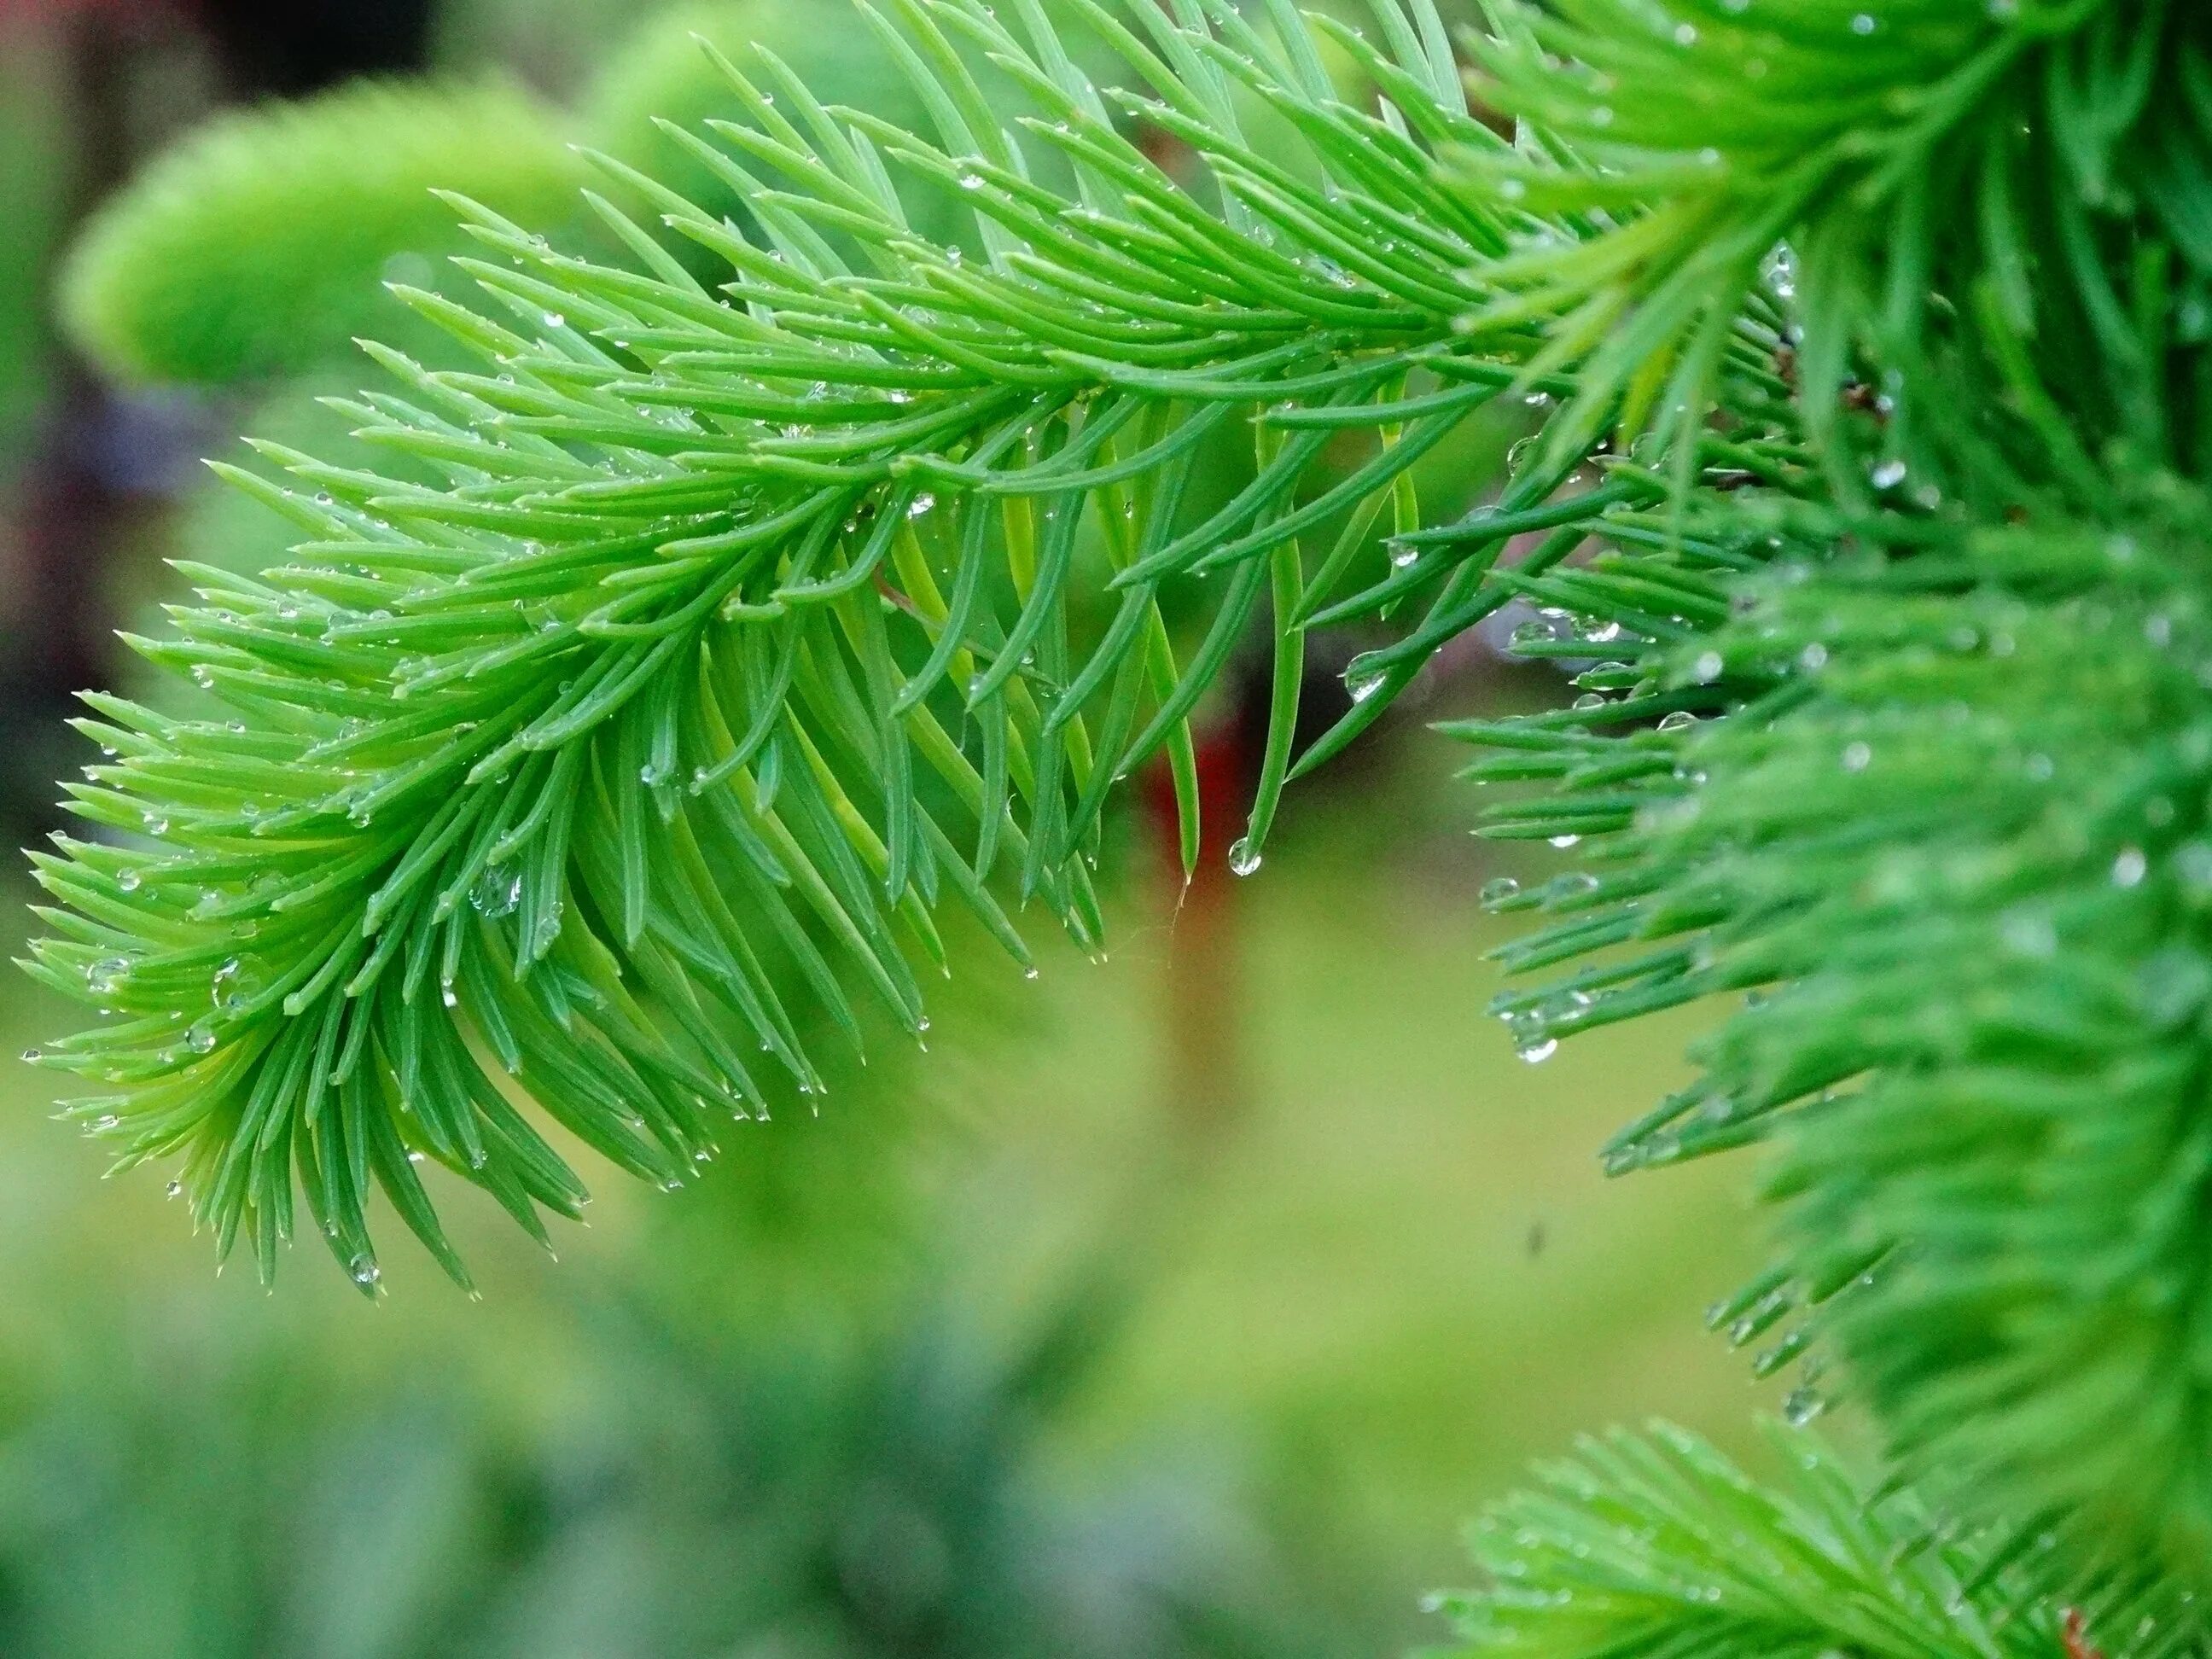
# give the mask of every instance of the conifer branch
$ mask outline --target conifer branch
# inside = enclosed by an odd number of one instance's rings
[[[916,964],[942,961],[933,908],[957,902],[1026,961],[1001,893],[1039,903],[1085,945],[1100,932],[1087,867],[1107,785],[1164,745],[1194,814],[1187,716],[1274,587],[1276,631],[1431,594],[1426,640],[1376,675],[1395,691],[1449,631],[1511,520],[1465,529],[1358,592],[1346,589],[1382,496],[1397,532],[1419,528],[1411,466],[1525,373],[1494,340],[1478,351],[1456,331],[1476,261],[1522,220],[1512,209],[1425,222],[1435,185],[1416,129],[1495,143],[1460,107],[1433,12],[1389,9],[1398,79],[1431,100],[1414,119],[1340,102],[1287,6],[1262,33],[1229,9],[1073,8],[1149,87],[1103,92],[1079,74],[1037,5],[898,3],[875,22],[936,115],[934,141],[815,101],[773,61],[730,75],[735,122],[677,137],[738,193],[763,230],[755,241],[625,167],[608,166],[734,273],[713,293],[604,199],[593,204],[636,261],[624,269],[570,254],[465,200],[487,311],[403,291],[482,365],[435,369],[372,345],[397,386],[341,404],[389,467],[345,466],[264,446],[278,477],[223,470],[301,527],[294,562],[254,580],[195,568],[201,599],[142,652],[199,684],[218,711],[177,716],[100,696],[84,729],[111,752],[70,795],[101,831],[35,860],[58,908],[33,970],[103,1015],[43,1056],[100,1091],[71,1108],[133,1162],[172,1156],[222,1250],[244,1234],[270,1272],[299,1189],[316,1228],[365,1288],[379,1278],[367,1212],[373,1187],[460,1277],[412,1164],[427,1157],[484,1188],[527,1227],[584,1202],[583,1187],[518,1109],[526,1097],[621,1168],[673,1186],[739,1117],[822,1085],[792,1006],[804,994],[856,1038],[860,996],[917,1031],[927,1023]],[[975,213],[973,247],[929,245],[908,228],[896,179],[954,190]],[[1255,432],[1249,480],[1224,502],[1194,493],[1200,447]],[[1167,586],[1213,596],[1203,641],[1179,653],[1158,603]],[[1174,135],[1205,167],[1204,180],[1177,184],[1134,141],[1139,127]],[[970,70],[979,56],[1035,108],[1010,126]],[[1304,153],[1245,136],[1268,109],[1294,114]]]

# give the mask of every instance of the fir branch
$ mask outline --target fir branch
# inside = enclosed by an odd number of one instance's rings
[[[1769,40],[1784,81],[1723,118],[1708,96],[1755,21],[1683,8],[1684,27],[1656,40],[1605,3],[1561,9],[1593,64],[1547,71],[1526,54],[1565,40],[1548,21],[1491,49],[1500,82],[1563,112],[1613,98],[1622,144],[1650,159],[1641,191],[1627,153],[1597,174],[1645,210],[1592,245],[1672,249],[1646,264],[1564,259],[1611,302],[1647,382],[1670,385],[1700,448],[1637,458],[1674,481],[1668,510],[1611,509],[1592,548],[1510,579],[1543,612],[1525,653],[1598,662],[1574,708],[1463,733],[1497,750],[1476,775],[1539,785],[1486,815],[1489,833],[1587,847],[1588,866],[1496,902],[1547,921],[1502,953],[1515,968],[1568,975],[1507,996],[1498,1008],[1532,1058],[1571,1033],[1729,992],[1760,998],[1698,1047],[1706,1078],[1628,1128],[1607,1153],[1617,1170],[1764,1143],[1784,1231],[1776,1269],[1715,1312],[1764,1373],[1832,1348],[1884,1426],[1903,1474],[1978,1522],[2057,1530],[2076,1565],[2152,1560],[2196,1583],[2212,1531],[2197,1352],[2203,1340],[2197,843],[2204,837],[2203,419],[2204,337],[2190,301],[2209,272],[2191,226],[2203,180],[2167,158],[2201,153],[2209,40],[2202,18],[2163,5],[2054,5],[1984,15],[1930,5],[1850,15],[1809,3]],[[1747,404],[1680,379],[1695,336],[1654,307],[1718,225],[1758,222],[1785,240],[1770,270],[1788,331]],[[1798,416],[1794,442],[1758,449],[1735,438],[1778,395]],[[1692,130],[1723,138],[1719,168],[1699,183],[1680,152]]]
[[[395,256],[442,254],[462,244],[450,214],[429,192],[453,187],[532,222],[565,219],[587,174],[562,143],[554,118],[533,100],[504,83],[407,85],[378,82],[224,116],[187,135],[97,211],[70,248],[58,286],[58,317],[75,344],[107,374],[125,381],[221,383],[295,368],[326,356],[361,328],[385,328],[400,315],[376,287]]]
[[[1194,813],[1187,715],[1273,589],[1285,690],[1304,612],[1371,611],[1426,592],[1430,622],[1387,670],[1394,690],[1455,627],[1512,520],[1471,526],[1347,599],[1342,556],[1306,578],[1308,536],[1359,552],[1376,496],[1417,529],[1409,468],[1523,372],[1455,331],[1480,248],[1458,230],[1402,234],[1436,192],[1410,129],[1337,100],[1287,8],[1266,37],[1234,15],[1075,8],[1152,88],[1105,96],[1077,70],[1036,6],[902,2],[884,34],[936,116],[937,142],[729,70],[736,123],[691,144],[762,227],[757,243],[628,168],[610,167],[734,273],[711,293],[611,204],[594,204],[638,264],[623,269],[564,253],[479,204],[457,203],[489,257],[466,262],[493,310],[402,292],[483,362],[476,371],[437,370],[372,347],[398,386],[341,405],[392,465],[381,472],[264,447],[285,482],[233,473],[306,536],[292,563],[253,580],[192,569],[203,600],[140,648],[223,705],[220,718],[179,717],[102,696],[85,729],[112,752],[70,795],[102,833],[37,859],[39,878],[61,902],[33,970],[104,1016],[42,1056],[100,1091],[72,1108],[132,1162],[173,1156],[219,1249],[247,1235],[269,1273],[300,1192],[317,1228],[365,1289],[379,1279],[367,1210],[374,1186],[459,1277],[412,1161],[427,1157],[488,1190],[526,1225],[584,1202],[583,1187],[516,1107],[525,1096],[621,1168],[673,1186],[738,1117],[821,1085],[790,1006],[804,994],[857,1036],[853,986],[915,1031],[927,1024],[915,964],[942,959],[932,908],[959,902],[1024,960],[997,876],[1090,944],[1100,927],[1086,866],[1109,781],[1164,745]],[[919,240],[893,179],[951,188],[974,210],[979,252]],[[1199,447],[1249,416],[1256,438],[1249,481],[1224,503],[1193,493]],[[1149,161],[1133,135],[1144,124],[1174,133],[1206,164],[1218,212]],[[1299,112],[1305,155],[1260,154],[1240,125],[1255,101]],[[1206,637],[1185,659],[1159,610],[1165,586],[1213,597]],[[969,64],[979,52],[1038,112],[1005,133]],[[1425,4],[1400,71],[1432,90],[1449,78]],[[1363,428],[1364,449],[1347,475],[1317,470]],[[1441,98],[1417,125],[1481,131]],[[1557,481],[1528,477],[1507,498],[1540,501]]]
[[[1942,1532],[1910,1496],[1876,1497],[1857,1484],[1832,1452],[1802,1431],[1771,1437],[1786,1477],[1771,1487],[1760,1485],[1698,1437],[1663,1423],[1644,1432],[1583,1440],[1572,1459],[1538,1469],[1533,1487],[1486,1511],[1469,1535],[1484,1588],[1434,1600],[1462,1638],[1455,1655],[1520,1654],[1559,1659],[1656,1655],[1752,1659],[1835,1655],[1865,1659],[2076,1659],[2091,1638],[2109,1653],[2142,1659],[2196,1651],[2204,1632],[2187,1602],[2141,1577],[2063,1587],[2043,1576],[2039,1550],[2002,1553],[1986,1539]]]

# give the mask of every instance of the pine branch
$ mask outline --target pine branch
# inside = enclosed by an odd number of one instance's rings
[[[1986,1540],[1939,1530],[1910,1498],[1868,1494],[1826,1448],[1801,1431],[1771,1437],[1787,1478],[1764,1487],[1698,1438],[1662,1423],[1645,1432],[1583,1440],[1573,1459],[1538,1470],[1534,1486],[1484,1513],[1469,1538],[1486,1587],[1434,1602],[1454,1620],[1463,1656],[1505,1653],[1565,1658],[1657,1655],[1751,1659],[1831,1654],[1863,1659],[2079,1659],[2092,1639],[2110,1653],[2141,1659],[2197,1651],[2204,1632],[2189,1605],[2139,1577],[2062,1587],[2042,1575],[2039,1550],[2001,1553]]]
[[[2203,1141],[2206,663],[2203,416],[2193,393],[2206,361],[2193,295],[2212,271],[2193,230],[2207,134],[2205,22],[2163,6],[2023,7],[2009,21],[1938,8],[1887,8],[1856,47],[1805,6],[1796,84],[1839,92],[1808,111],[1844,135],[1813,147],[1828,176],[1791,209],[1777,296],[1792,301],[1790,343],[1769,367],[1802,416],[1802,450],[1782,466],[1701,467],[1663,514],[1625,511],[1599,526],[1610,548],[1519,583],[1546,614],[1525,650],[1589,663],[1577,706],[1525,723],[1460,729],[1500,750],[1476,775],[1545,787],[1487,815],[1489,833],[1588,846],[1589,867],[1496,901],[1547,921],[1503,954],[1522,970],[1575,969],[1499,1003],[1525,1054],[1540,1059],[1565,1035],[1721,994],[1753,999],[1697,1048],[1707,1075],[1622,1133],[1607,1156],[1621,1170],[1761,1143],[1784,1226],[1774,1271],[1715,1312],[1764,1373],[1827,1348],[1882,1422],[1903,1474],[1978,1522],[2057,1530],[2080,1569],[2152,1560],[2197,1583],[2212,1527],[2205,1468]],[[1727,37],[1677,41],[1684,73],[1632,70],[1637,39],[1611,7],[1578,11],[1632,135],[1686,131]],[[1950,88],[1886,138],[1852,111],[1906,111]],[[1795,132],[1780,107],[1756,99],[1741,127]],[[1650,216],[1717,197],[1685,185]],[[1711,427],[1726,433],[1743,414],[1722,398]]]
[[[460,243],[451,213],[431,196],[433,187],[461,188],[506,213],[535,220],[564,217],[587,174],[567,149],[549,112],[511,87],[496,83],[414,86],[375,83],[221,117],[167,149],[95,214],[71,248],[58,286],[59,317],[75,344],[106,373],[125,381],[219,383],[298,368],[326,356],[359,327],[384,327],[399,314],[375,286],[394,255],[444,253]]]
[[[857,1035],[856,994],[925,1026],[917,964],[941,958],[933,908],[958,902],[1025,961],[998,894],[1008,882],[1087,944],[1100,930],[1087,869],[1107,785],[1164,745],[1196,828],[1187,715],[1272,590],[1283,673],[1304,627],[1428,596],[1428,618],[1360,688],[1395,693],[1465,616],[1515,514],[1462,528],[1353,592],[1379,499],[1400,532],[1419,526],[1409,468],[1525,374],[1498,341],[1463,342],[1471,262],[1528,222],[1512,208],[1425,222],[1436,186],[1415,129],[1495,143],[1459,107],[1432,12],[1394,16],[1398,80],[1431,100],[1414,119],[1340,103],[1287,7],[1264,35],[1234,14],[1075,8],[1153,90],[1106,98],[1078,72],[1036,5],[901,3],[883,33],[935,112],[937,143],[815,101],[768,62],[770,88],[731,70],[735,122],[691,144],[763,228],[759,245],[626,168],[612,169],[735,273],[710,293],[611,205],[594,204],[638,264],[623,270],[563,253],[479,205],[458,204],[489,257],[466,264],[505,320],[403,292],[483,363],[441,371],[371,347],[398,386],[342,405],[395,461],[383,472],[264,447],[288,483],[231,471],[306,536],[291,564],[252,580],[191,569],[202,601],[140,649],[222,704],[221,718],[185,718],[100,696],[85,729],[112,753],[70,795],[102,833],[36,860],[56,908],[33,970],[104,1016],[43,1056],[100,1091],[71,1109],[134,1162],[173,1156],[220,1249],[249,1236],[265,1273],[293,1224],[294,1194],[364,1289],[380,1277],[367,1216],[373,1187],[460,1277],[413,1164],[427,1157],[486,1189],[527,1227],[582,1205],[584,1188],[517,1106],[526,1097],[616,1164],[665,1186],[682,1182],[730,1121],[821,1085],[791,1009],[805,995]],[[974,210],[978,252],[917,240],[893,178],[953,188]],[[1256,435],[1250,478],[1225,504],[1193,489],[1200,449],[1249,419]],[[1212,210],[1145,155],[1139,129],[1173,134],[1204,163]],[[1211,598],[1206,637],[1178,653],[1160,611],[1167,588]],[[968,65],[978,52],[1039,112],[1006,132]],[[1242,136],[1261,106],[1295,118],[1305,154]],[[1508,508],[1548,495],[1557,479],[1525,476],[1507,490]],[[1389,701],[1375,695],[1332,741],[1340,744]]]

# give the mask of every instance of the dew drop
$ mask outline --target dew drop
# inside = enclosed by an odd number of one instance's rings
[[[1487,881],[1480,890],[1480,902],[1486,908],[1494,908],[1512,900],[1521,893],[1521,883],[1510,876],[1500,876]]]
[[[1263,861],[1261,852],[1246,838],[1240,838],[1230,849],[1228,861],[1231,872],[1239,877],[1246,877],[1258,872]]]

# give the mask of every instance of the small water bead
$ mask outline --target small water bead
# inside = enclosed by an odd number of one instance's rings
[[[96,995],[108,995],[120,988],[128,978],[132,965],[129,959],[119,955],[96,959],[86,970],[87,988]]]
[[[1387,678],[1385,672],[1378,671],[1373,672],[1346,676],[1344,681],[1346,691],[1354,704],[1364,703],[1382,689]]]
[[[1495,908],[1517,897],[1522,890],[1522,884],[1510,876],[1499,876],[1484,884],[1480,892],[1480,901],[1486,908]]]
[[[1403,542],[1395,540],[1389,544],[1389,561],[1393,568],[1402,569],[1411,568],[1418,560],[1420,554],[1417,546]]]
[[[2114,885],[2125,889],[2131,889],[2140,885],[2147,876],[2148,866],[2147,855],[2141,848],[2129,847],[2123,849],[2116,858],[2112,868],[2111,878]]]
[[[1903,460],[1893,458],[1876,464],[1869,471],[1869,480],[1877,489],[1885,490],[1893,489],[1905,482],[1908,475],[1908,468]]]
[[[450,1008],[457,1006],[459,1000],[454,981],[449,977],[441,979],[440,987],[441,1001],[444,1006]]]
[[[1027,981],[1035,981],[1040,977],[1040,969],[1033,964],[1024,968],[1022,972],[1022,977]]]
[[[1861,12],[1854,15],[1850,21],[1850,27],[1853,33],[1863,37],[1871,35],[1875,33],[1879,26],[1878,20],[1870,13]]]
[[[1257,872],[1261,866],[1263,860],[1262,853],[1247,838],[1240,838],[1230,849],[1228,862],[1232,873],[1239,877],[1248,877]]]
[[[356,1285],[364,1288],[374,1286],[380,1281],[381,1274],[380,1268],[373,1257],[363,1254],[354,1256],[349,1264],[349,1274]]]
[[[1725,661],[1717,651],[1708,651],[1700,654],[1692,664],[1692,677],[1699,684],[1709,684],[1719,679],[1724,672]]]
[[[488,918],[495,919],[512,914],[519,906],[522,892],[522,878],[520,872],[508,867],[495,866],[487,870],[476,884],[470,895],[471,907]]]
[[[1554,836],[1549,838],[1549,844],[1555,848],[1564,849],[1570,848],[1579,844],[1582,839],[1581,835],[1570,833]]]
[[[243,1004],[243,987],[234,983],[239,980],[242,971],[240,958],[234,957],[227,959],[216,969],[210,981],[210,996],[219,1008],[234,1011]]]
[[[1841,766],[1845,772],[1855,774],[1864,772],[1870,765],[1873,756],[1870,745],[1863,741],[1855,741],[1845,746],[1841,757]]]
[[[194,1024],[188,1030],[185,1040],[186,1045],[195,1054],[205,1055],[213,1052],[217,1042],[216,1031],[211,1021],[204,1019]]]
[[[118,872],[116,877],[116,883],[118,889],[126,893],[137,890],[143,884],[143,874],[137,867],[130,867]]]
[[[1700,723],[1697,715],[1690,711],[1678,709],[1667,714],[1657,722],[1657,730],[1667,734],[1688,730]]]
[[[1611,700],[1598,692],[1589,692],[1577,698],[1571,706],[1574,710],[1579,712],[1594,712],[1611,706]]]
[[[185,1190],[182,1182],[172,1179],[165,1187],[165,1197],[173,1200],[181,1196]]]
[[[1826,1403],[1823,1396],[1810,1387],[1801,1387],[1790,1391],[1783,1401],[1782,1409],[1784,1420],[1793,1427],[1804,1427],[1826,1411]]]
[[[34,1046],[23,1050],[21,1058],[25,1063],[36,1065],[43,1059],[42,1050]]]
[[[567,320],[564,315],[557,312],[549,311],[544,313],[543,321],[547,329],[560,329],[566,326]]]
[[[915,496],[907,509],[907,516],[912,520],[917,520],[926,516],[935,508],[938,501],[933,493],[922,492]]]
[[[1537,1041],[1516,1042],[1516,1055],[1525,1063],[1532,1065],[1540,1064],[1550,1059],[1558,1050],[1559,1043],[1556,1038],[1544,1037]]]
[[[1672,37],[1675,44],[1686,47],[1694,46],[1699,38],[1698,31],[1694,24],[1685,21],[1677,24],[1674,29]]]

